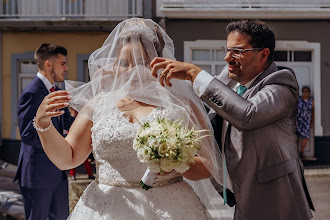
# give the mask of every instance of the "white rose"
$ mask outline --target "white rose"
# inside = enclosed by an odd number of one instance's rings
[[[161,144],[158,148],[158,154],[162,157],[164,157],[166,153],[168,153],[169,150],[169,146],[165,143]]]
[[[160,171],[160,164],[158,162],[152,161],[148,161],[147,166],[148,164],[148,167],[151,171],[155,173],[159,173]]]
[[[183,173],[187,171],[187,169],[188,171],[190,167],[185,163],[182,163],[176,167],[175,170],[180,173]]]
[[[144,154],[144,149],[140,149],[137,151],[137,155],[138,159],[142,162],[145,162],[146,161],[145,152]]]
[[[152,146],[157,146],[158,144],[158,139],[154,138],[149,138],[148,141],[149,144],[147,145]]]
[[[133,141],[133,147],[136,151],[139,147],[139,144],[136,140],[135,138]]]
[[[143,162],[150,160],[151,149],[147,147],[144,147],[137,150],[137,156],[140,161]]]
[[[174,169],[174,165],[172,161],[172,160],[165,158],[164,158],[160,161],[160,165],[161,169],[165,171],[166,172],[170,172]]]
[[[187,154],[189,158],[191,158],[195,156],[197,152],[197,151],[198,150],[193,147],[183,147],[182,149],[182,153]]]

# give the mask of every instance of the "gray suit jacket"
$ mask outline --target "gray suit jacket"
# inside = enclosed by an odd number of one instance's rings
[[[296,145],[296,113],[298,93],[298,83],[292,70],[287,69],[279,70],[273,62],[264,72],[259,75],[251,86],[241,98],[233,89],[237,82],[230,79],[227,70],[223,71],[218,78],[211,81],[201,98],[224,119],[230,123],[225,143],[225,155],[229,174],[231,179],[236,200],[236,211],[234,219],[255,220],[305,220],[313,218],[310,210],[314,208],[308,192],[303,174],[303,165],[298,157]]]

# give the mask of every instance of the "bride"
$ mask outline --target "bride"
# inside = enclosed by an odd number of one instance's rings
[[[58,168],[65,170],[78,166],[85,160],[92,150],[96,162],[97,174],[96,180],[87,187],[69,218],[76,219],[212,219],[206,208],[209,193],[213,192],[209,180],[210,176],[220,184],[222,179],[221,158],[220,153],[212,136],[213,131],[204,108],[200,100],[191,90],[191,84],[185,81],[173,80],[174,88],[180,88],[180,90],[162,87],[156,79],[152,77],[149,63],[156,56],[174,59],[174,48],[172,40],[156,23],[148,19],[131,18],[122,22],[114,29],[101,47],[92,53],[89,59],[90,82],[84,83],[66,81],[66,90],[54,92],[45,97],[37,112],[34,123],[39,135],[44,149],[49,158]],[[133,140],[142,123],[155,119],[160,116],[173,120],[182,119],[185,126],[210,130],[209,136],[203,139],[202,148],[194,158],[194,162],[186,172],[181,174],[173,171],[162,176],[158,174],[152,189],[146,191],[140,187],[139,183],[147,167],[145,163],[140,162],[133,147]],[[51,124],[50,119],[63,114],[61,108],[70,105],[79,112],[67,136],[63,138]]]

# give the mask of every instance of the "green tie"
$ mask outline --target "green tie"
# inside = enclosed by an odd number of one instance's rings
[[[247,89],[245,86],[241,85],[240,84],[237,90],[237,93],[241,96],[244,94]]]

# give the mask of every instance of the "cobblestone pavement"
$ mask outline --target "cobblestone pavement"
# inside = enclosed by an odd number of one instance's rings
[[[15,174],[17,167],[10,164],[6,164],[3,168],[0,168],[0,220],[5,219],[11,219],[24,220],[24,212],[22,198],[19,192],[19,187],[17,183],[13,184],[12,180]],[[328,166],[327,168],[317,169],[305,169],[305,175],[308,187],[313,201],[317,212],[313,212],[314,220],[330,220],[330,169]],[[70,183],[75,183],[86,182],[85,174],[77,174],[77,180],[75,181],[69,180]],[[223,209],[226,216],[230,216],[233,210],[224,207]],[[209,199],[212,202],[222,203],[222,200],[217,197]],[[212,213],[217,216],[216,211]],[[230,218],[226,218],[223,220],[227,220]]]

